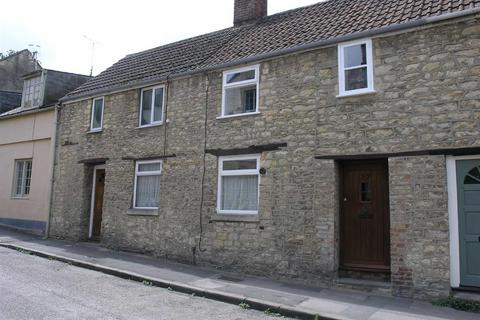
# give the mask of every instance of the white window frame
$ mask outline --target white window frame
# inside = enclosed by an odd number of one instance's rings
[[[135,166],[134,192],[133,197],[133,209],[150,210],[157,210],[160,208],[158,207],[138,207],[137,208],[136,203],[137,181],[139,176],[161,176],[161,174],[163,166],[163,161],[161,160],[145,160],[141,161],[136,161]],[[160,170],[156,171],[144,171],[140,172],[138,171],[139,165],[144,164],[151,164],[154,163],[159,163],[160,165]]]
[[[166,89],[165,85],[158,85],[156,86],[142,88],[140,94],[140,98],[139,115],[138,119],[139,127],[140,128],[155,126],[162,125],[164,121],[165,103],[166,93]],[[147,124],[143,125],[142,124],[143,99],[143,92],[148,90],[152,90],[151,113],[151,122]],[[163,91],[161,111],[161,120],[157,121],[153,121],[154,117],[155,91],[156,89],[160,89],[160,87]]]
[[[260,202],[260,181],[261,177],[260,172],[260,154],[250,154],[248,155],[244,155],[224,156],[218,157],[218,171],[217,194],[217,213],[220,214],[245,215],[257,215]],[[240,176],[242,175],[258,175],[258,195],[257,210],[252,211],[250,210],[221,210],[222,190],[222,176]],[[233,170],[223,171],[223,165],[224,161],[231,161],[233,160],[256,160],[257,164],[257,169],[237,170]]]
[[[33,171],[33,159],[29,158],[25,159],[16,159],[14,162],[13,180],[12,191],[12,198],[15,199],[28,199],[30,194]],[[26,175],[27,173],[25,169],[25,164],[23,164],[23,169],[21,183],[21,194],[17,194],[16,191],[18,186],[17,181],[18,183],[17,171],[17,167],[20,162],[25,163],[25,162],[29,162],[31,163],[30,184],[29,189],[29,193],[25,194]]]
[[[363,39],[344,43],[338,45],[338,67],[339,89],[339,97],[348,96],[371,93],[375,93],[374,86],[374,71],[373,60],[372,39]],[[344,53],[345,49],[352,46],[360,45],[365,43],[366,47],[366,56],[367,62],[366,66],[367,70],[367,88],[356,89],[352,90],[345,90],[346,85],[345,80],[345,71],[353,69],[358,69],[360,66],[356,66],[347,68],[345,66],[345,57]]]
[[[222,95],[222,99],[221,116],[217,118],[226,118],[259,114],[259,98],[260,94],[259,85],[259,78],[260,78],[259,74],[260,68],[258,64],[257,65],[244,67],[232,70],[228,70],[223,72]],[[225,115],[225,104],[226,90],[228,89],[248,86],[248,85],[256,84],[256,108],[255,112],[247,112],[238,114],[230,115]],[[230,74],[250,71],[255,70],[255,77],[254,79],[237,82],[231,84],[227,84],[227,78]]]
[[[104,97],[97,97],[92,100],[91,114],[90,125],[90,132],[99,132],[103,130],[103,126],[104,108],[104,104],[105,102]],[[101,116],[100,127],[96,128],[93,128],[93,124],[95,108],[95,102],[98,100],[102,100],[102,107]]]

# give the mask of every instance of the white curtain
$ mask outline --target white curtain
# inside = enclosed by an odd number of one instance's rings
[[[244,210],[255,211],[258,207],[258,175],[252,175],[250,176],[222,176],[222,197],[221,210]]]
[[[146,208],[153,207],[158,207],[159,205],[160,175],[153,175],[151,176],[138,176],[137,178],[136,203],[136,207],[142,207]]]

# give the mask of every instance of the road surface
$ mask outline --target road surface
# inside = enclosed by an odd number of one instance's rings
[[[242,309],[238,306],[178,293],[132,281],[115,277],[98,272],[76,267],[60,262],[42,258],[0,247],[0,319],[17,320],[36,319],[90,319],[94,320],[113,319],[138,320],[142,319],[168,320],[172,319],[199,320],[261,320],[274,320],[275,318],[262,312]]]

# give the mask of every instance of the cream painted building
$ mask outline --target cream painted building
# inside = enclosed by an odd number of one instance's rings
[[[46,234],[48,229],[48,222],[50,206],[54,150],[54,142],[56,123],[56,106],[59,98],[87,81],[91,77],[51,70],[41,69],[24,76],[24,84],[21,107],[12,110],[0,115],[0,225],[8,226],[40,234]]]
[[[0,220],[0,224],[31,230],[43,234],[47,226],[49,207],[51,173],[53,161],[52,139],[55,128],[55,112],[54,107],[39,109],[14,115],[0,117]]]

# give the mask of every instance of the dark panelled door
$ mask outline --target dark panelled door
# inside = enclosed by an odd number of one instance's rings
[[[457,170],[457,184],[458,206],[459,230],[460,252],[460,284],[463,286],[480,287],[480,159],[476,160],[465,160],[456,162]]]
[[[341,214],[340,247],[340,258],[341,268],[351,270],[359,270],[387,272],[390,268],[389,206],[388,165],[386,160],[373,161],[351,161],[343,163],[342,168]]]
[[[105,169],[97,169],[95,177],[95,188],[93,212],[92,229],[92,239],[99,239],[101,232],[101,226],[103,210],[103,203],[105,180]]]

